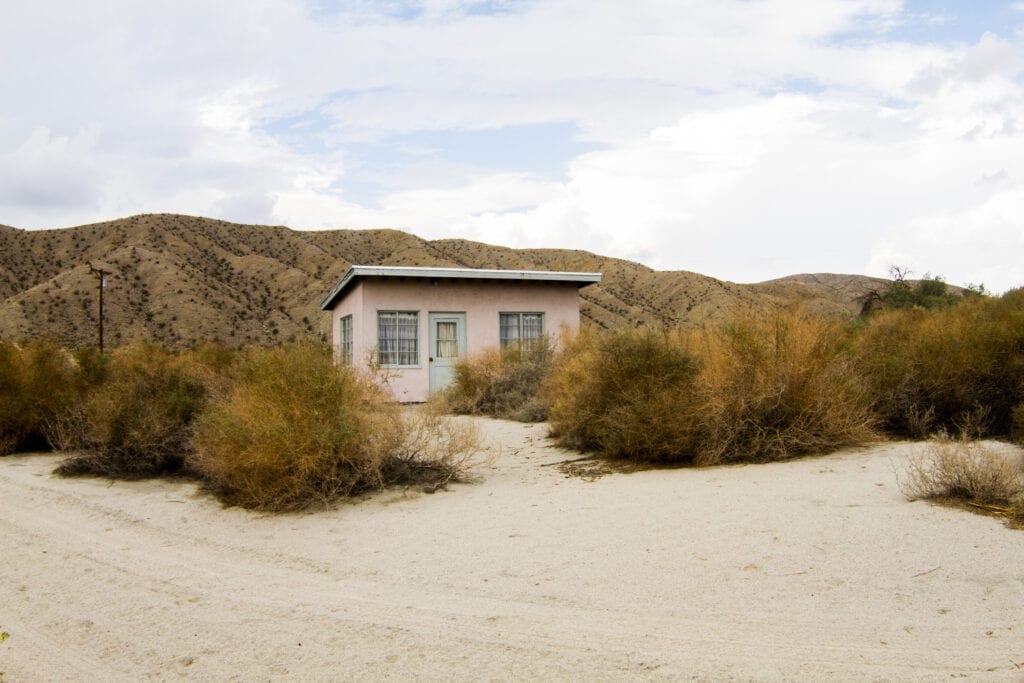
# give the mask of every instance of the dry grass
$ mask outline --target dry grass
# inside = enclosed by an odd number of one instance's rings
[[[478,459],[482,443],[482,434],[475,423],[443,416],[430,408],[416,407],[401,411],[403,439],[398,449],[383,461],[381,476],[382,486],[421,486],[424,491],[430,493],[446,488],[448,482],[464,480],[469,469],[479,464]]]
[[[964,436],[956,439],[941,434],[929,441],[925,450],[908,461],[904,475],[897,478],[901,491],[909,500],[926,499],[945,501],[961,501],[978,507],[987,512],[994,512],[1024,520],[1024,457],[1019,453],[1009,454],[998,452],[991,446],[982,442],[973,441]]]

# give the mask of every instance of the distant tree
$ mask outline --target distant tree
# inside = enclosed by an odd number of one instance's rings
[[[872,290],[861,297],[863,316],[880,309],[892,309],[917,308],[934,309],[947,307],[955,304],[970,295],[982,295],[986,293],[983,285],[971,286],[961,295],[949,291],[943,276],[926,273],[923,278],[915,282],[908,280],[911,272],[907,267],[893,266],[889,269],[893,280],[883,290]]]

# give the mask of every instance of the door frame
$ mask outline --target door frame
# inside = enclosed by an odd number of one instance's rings
[[[465,356],[467,350],[466,329],[466,315],[465,311],[447,312],[441,312],[429,311],[428,316],[428,392],[432,393],[445,387],[450,383],[452,372],[450,368],[460,359]],[[440,362],[436,360],[436,347],[437,343],[436,322],[455,322],[456,326],[458,346],[458,357]]]

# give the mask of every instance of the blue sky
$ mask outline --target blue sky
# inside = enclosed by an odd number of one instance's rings
[[[8,6],[0,31],[0,89],[0,223],[31,229],[62,227],[146,212],[177,212],[302,229],[396,227],[429,238],[463,237],[516,247],[573,247],[746,283],[804,271],[884,274],[894,264],[1001,291],[1024,283],[1024,1],[894,0],[440,0],[389,2],[324,0],[106,1],[99,3],[42,0]]]

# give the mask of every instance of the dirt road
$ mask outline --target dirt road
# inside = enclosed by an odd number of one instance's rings
[[[480,420],[492,445],[492,461],[478,470],[480,481],[433,494],[394,490],[325,512],[271,517],[223,507],[188,482],[114,482],[98,479],[63,480],[50,476],[56,456],[0,457],[0,630],[11,634],[0,650],[4,683],[37,680],[238,679],[717,679],[921,679],[1024,680],[1024,534],[989,518],[902,499],[893,470],[915,445],[897,444],[772,465],[650,471],[588,479],[568,476],[546,464],[574,457],[547,444],[544,426]]]

